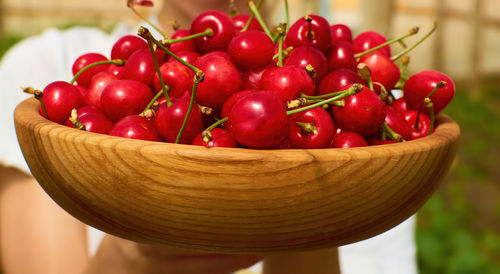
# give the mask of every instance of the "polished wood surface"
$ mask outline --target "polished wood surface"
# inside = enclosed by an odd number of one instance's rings
[[[447,173],[456,153],[460,130],[454,121],[443,115],[438,117],[438,125],[433,135],[418,140],[388,145],[346,149],[288,150],[261,150],[222,148],[213,148],[134,140],[86,132],[66,127],[49,121],[38,115],[39,103],[33,98],[20,103],[15,112],[15,125],[20,146],[33,175],[48,194],[69,213],[86,223],[109,233],[132,240],[150,243],[162,243],[177,247],[215,252],[240,253],[259,253],[285,251],[298,251],[339,246],[368,238],[390,229],[416,212],[434,192]]]

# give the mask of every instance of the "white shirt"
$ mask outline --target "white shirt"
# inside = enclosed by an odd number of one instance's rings
[[[26,39],[16,45],[7,52],[0,64],[0,83],[1,87],[0,112],[0,162],[6,165],[15,167],[28,173],[29,170],[20,151],[15,132],[13,120],[13,113],[17,104],[30,96],[23,93],[19,87],[24,86],[31,86],[41,90],[49,83],[58,80],[70,81],[72,77],[71,67],[75,59],[87,52],[97,52],[109,57],[112,45],[122,36],[126,34],[133,34],[135,30],[131,30],[125,26],[120,25],[109,35],[98,29],[86,27],[76,27],[66,30],[49,29],[37,36]],[[342,274],[417,274],[416,265],[414,237],[414,229],[415,217],[411,217],[400,225],[388,231],[373,238],[339,248],[339,255]],[[104,233],[94,228],[89,228],[88,235],[90,255],[94,254],[101,240]],[[260,265],[250,268],[258,273]]]

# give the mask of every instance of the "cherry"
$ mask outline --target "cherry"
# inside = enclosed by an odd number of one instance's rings
[[[152,99],[152,92],[148,86],[140,82],[132,80],[116,80],[107,85],[102,92],[101,97],[101,107],[104,113],[113,121],[117,121],[126,116],[137,114],[141,113]]]
[[[153,123],[144,117],[137,115],[130,115],[121,119],[114,125],[108,135],[114,136],[151,141],[161,141],[156,130],[153,125]]]
[[[339,69],[331,72],[322,80],[317,91],[317,95],[322,95],[331,93],[343,90],[348,86],[355,83],[364,84],[365,83],[358,74],[350,70],[346,69]]]
[[[290,100],[296,99],[301,92],[308,95],[313,95],[315,88],[314,84],[310,76],[302,68],[295,66],[287,66],[285,67],[278,67],[267,70],[263,75],[261,81],[261,87],[262,89],[271,91],[278,95],[284,103]]]
[[[246,14],[239,14],[232,17],[232,20],[234,24],[236,31],[239,32],[244,28],[250,18],[250,16]],[[254,18],[253,18],[249,25],[248,30],[254,30],[263,31],[263,30],[258,21]]]
[[[171,88],[168,91],[169,96],[176,98],[182,96],[185,91],[190,89],[192,84],[194,75],[193,71],[186,66],[176,60],[172,60],[165,63],[160,67],[160,71],[165,85],[167,85]],[[160,81],[158,74],[154,74],[153,82],[154,90],[158,91],[162,89]]]
[[[250,30],[239,33],[232,39],[228,46],[227,50],[231,60],[239,69],[255,69],[266,65],[270,63],[274,54],[274,43],[268,35],[261,31]]]
[[[229,130],[238,143],[251,148],[272,148],[278,146],[288,136],[288,121],[285,107],[282,101],[276,94],[270,91],[257,91],[248,94],[239,99],[234,105],[227,120],[230,125]]]
[[[291,149],[293,148],[291,143],[289,139],[290,138],[286,138],[275,148],[280,149]]]
[[[298,47],[302,45],[311,46],[315,47],[322,51],[326,51],[326,50],[330,44],[332,34],[330,26],[326,19],[318,15],[309,15],[302,18],[298,19],[289,29],[285,38],[285,42],[287,46],[293,46],[294,48]]]
[[[129,58],[124,66],[124,74],[127,79],[138,81],[143,83],[149,86],[152,86],[154,76],[157,72],[155,67],[153,58],[149,48],[145,49],[141,49],[134,52]],[[163,63],[163,58],[164,56],[163,51],[156,51],[156,58],[160,67]]]
[[[351,29],[347,26],[343,24],[335,24],[331,25],[332,36],[331,43],[333,43],[341,41],[347,42],[352,44],[352,34]]]
[[[367,142],[363,136],[355,132],[344,132],[337,134],[334,136],[330,145],[331,148],[346,148],[359,147],[368,146]]]
[[[200,54],[194,51],[180,51],[175,53],[178,57],[190,64],[194,64],[194,63],[200,56]],[[172,57],[171,56],[168,60],[168,62],[178,62],[177,60]]]
[[[385,111],[385,105],[373,91],[364,86],[363,86],[362,90],[357,94],[349,96],[343,100],[346,102],[344,107],[333,106],[332,110],[335,123],[347,131],[356,132],[365,135],[374,133],[378,131],[384,123],[386,114]]]
[[[408,109],[407,108],[406,100],[405,102],[404,97],[401,97],[393,102],[391,106],[396,110],[401,113],[405,113]]]
[[[364,63],[370,68],[371,74],[371,78],[373,82],[377,82],[383,85],[386,91],[391,91],[399,80],[401,75],[399,69],[390,58],[383,55],[379,53],[373,53],[365,56],[360,59],[360,63]],[[379,94],[381,90],[380,86],[374,84],[374,90]]]
[[[192,38],[188,40],[182,41],[171,44],[169,48],[171,52],[175,53],[176,54],[181,51],[187,51],[196,52],[196,47]],[[185,37],[192,35],[191,34],[190,30],[184,29],[177,29],[171,37],[171,39],[177,39]]]
[[[453,98],[455,93],[455,85],[451,79],[446,75],[440,72],[432,70],[424,70],[413,75],[407,80],[404,86],[404,98],[409,109],[418,110],[426,97],[435,89],[439,82],[443,81],[447,83],[445,86],[437,90],[430,98],[433,102],[435,115],[437,114],[449,104]],[[421,110],[426,113],[429,113],[426,107]]]
[[[114,81],[118,80],[118,77],[113,74],[109,72],[104,71],[95,74],[92,78],[90,85],[87,91],[84,95],[84,100],[85,104],[90,106],[94,106],[101,109],[101,98],[102,92],[107,85]]]
[[[241,85],[241,89],[253,89],[255,90],[260,88],[262,76],[263,76],[264,72],[272,68],[276,68],[276,63],[272,62],[265,66],[259,68],[247,70],[240,70],[241,81],[242,81]]]
[[[114,64],[110,64],[106,72],[110,73],[117,77],[119,79],[124,79],[126,78],[125,73],[125,69],[123,65],[121,66],[116,65]]]
[[[230,60],[230,57],[228,53],[224,51],[214,51],[207,53],[203,55],[205,58],[211,56],[217,56],[222,57],[228,60]]]
[[[356,60],[354,56],[354,48],[352,44],[348,42],[342,41],[338,41],[332,43],[327,52],[327,57],[328,71],[330,72],[334,70],[345,68],[351,70],[355,72],[357,71],[357,64]]]
[[[125,35],[115,42],[112,48],[111,53],[111,59],[122,59],[126,60],[131,54],[140,49],[148,48],[147,42],[143,39],[138,36],[132,35]]]
[[[216,55],[201,56],[193,65],[203,71],[205,75],[204,82],[199,83],[195,99],[199,104],[213,108],[215,110],[219,110],[222,106],[225,100],[239,89],[241,81],[239,73],[235,66],[227,59]]]
[[[363,52],[381,44],[387,42],[387,39],[382,35],[377,32],[373,31],[367,31],[361,33],[354,38],[353,42],[355,53]],[[390,46],[385,46],[375,51],[387,57],[391,57],[391,51]]]
[[[221,117],[223,118],[228,117],[235,103],[241,98],[247,94],[248,94],[254,91],[252,90],[242,90],[244,91],[239,91],[230,96],[224,103],[221,112]]]
[[[83,68],[91,64],[102,61],[107,61],[108,59],[104,55],[97,53],[88,53],[82,55],[76,59],[72,66],[73,75],[75,75]],[[76,80],[77,83],[82,86],[87,87],[90,85],[91,80],[92,76],[98,72],[107,70],[110,64],[102,64],[88,69],[80,75]]]
[[[312,149],[319,148],[325,148],[329,145],[334,133],[334,125],[332,119],[326,110],[320,107],[316,107],[309,110],[293,114],[288,117],[289,125],[289,140],[294,148]]]
[[[431,122],[429,116],[422,112],[418,115],[418,111],[412,110],[408,110],[404,115],[404,117],[406,121],[410,126],[411,132],[411,138],[412,140],[424,137],[428,135],[429,130]],[[417,115],[418,117],[418,123],[416,123],[417,119]]]
[[[388,144],[397,143],[399,142],[388,139],[384,140],[374,137],[371,137],[367,139],[369,146],[379,145],[383,145]]]
[[[167,104],[161,104],[157,112],[154,120],[154,124],[158,132],[165,141],[173,143],[175,142],[178,134],[188,110],[189,106],[189,96],[184,96],[177,99],[173,100],[172,105],[168,107]],[[203,131],[204,127],[201,113],[198,107],[194,106],[192,110],[185,127],[180,140],[180,143],[185,144],[190,144],[196,135],[202,131]]]
[[[46,86],[43,91],[43,99],[47,112],[49,119],[54,122],[61,124],[65,123],[69,117],[72,109],[76,109],[83,105],[83,98],[80,92],[76,87],[72,85],[67,82],[61,81],[55,81]],[[41,105],[40,112],[42,116],[46,117],[43,110]]]
[[[82,87],[82,86],[75,84],[77,85],[74,85],[80,93],[83,97],[87,92],[87,88],[86,87]]]
[[[406,121],[404,116],[403,113],[398,111],[391,106],[385,106],[386,112],[386,116],[385,121],[390,128],[395,132],[401,136],[404,140],[410,140],[411,138],[411,129],[407,122]]]
[[[316,75],[315,83],[320,83],[326,74],[327,70],[327,60],[323,52],[322,52],[316,48],[308,46],[299,46],[291,51],[288,55],[284,62],[285,67],[290,65],[299,67],[305,70],[307,65],[311,65],[315,69]]]
[[[77,116],[81,123],[84,127],[86,131],[91,132],[104,134],[108,134],[113,126],[113,122],[104,115],[97,107],[93,106],[85,106],[76,110],[77,112]],[[66,125],[72,127],[75,125],[68,119]]]
[[[203,132],[198,134],[192,141],[192,145],[196,145],[208,147],[237,147],[237,143],[236,142],[228,130],[220,128],[214,128],[214,129],[210,131],[211,137],[212,135],[211,140],[207,143],[206,144],[203,140]]]
[[[212,11],[207,11],[200,14],[192,21],[190,31],[194,33],[204,32],[209,27],[214,33],[210,36],[203,36],[193,39],[198,50],[203,53],[220,50],[225,52],[236,31],[235,27],[230,17],[224,13],[216,10],[210,10]]]

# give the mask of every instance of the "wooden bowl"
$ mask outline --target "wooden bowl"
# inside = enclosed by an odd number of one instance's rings
[[[445,115],[440,115],[435,133],[422,139],[389,145],[345,149],[289,150],[260,150],[229,148],[212,148],[128,139],[80,131],[51,122],[39,115],[39,103],[33,98],[20,103],[15,112],[15,125],[20,146],[33,175],[48,194],[65,210],[85,223],[108,233],[132,240],[147,243],[161,243],[182,248],[227,253],[249,253],[304,250],[337,246],[355,242],[377,235],[395,226],[416,212],[429,198],[446,175],[455,156],[460,132],[458,125]]]

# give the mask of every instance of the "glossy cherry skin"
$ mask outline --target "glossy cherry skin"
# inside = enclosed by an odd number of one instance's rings
[[[229,16],[222,12],[214,10],[210,10],[199,14],[192,22],[190,30],[192,34],[203,32],[208,28],[212,29],[213,33],[210,37],[206,36],[195,38],[194,41],[197,48],[201,53],[205,53],[218,50],[222,51],[226,51],[229,44],[232,39],[236,34],[236,30],[232,20]]]
[[[348,42],[342,41],[338,41],[332,43],[327,52],[327,66],[328,72],[339,69],[348,69],[357,72],[357,64],[356,60],[354,56],[354,48],[352,44]]]
[[[403,113],[402,113],[395,109],[391,106],[386,106],[386,116],[385,121],[390,128],[395,132],[401,136],[404,140],[410,140],[411,138],[411,129],[404,117]]]
[[[261,31],[250,30],[238,33],[229,43],[227,51],[230,57],[231,62],[239,68],[242,69],[255,69],[266,65],[271,62],[274,54],[274,43],[268,35]]]
[[[237,147],[237,144],[235,140],[228,130],[220,128],[213,128],[215,129],[211,130],[212,140],[207,143],[204,142],[202,137],[202,133],[198,134],[192,141],[192,145],[196,145],[208,147],[233,147],[233,148]]]
[[[382,44],[388,41],[384,36],[377,32],[373,31],[365,31],[356,36],[353,41],[354,48],[356,53],[363,52],[381,44]],[[386,56],[387,57],[391,57],[391,51],[390,46],[385,46],[380,49],[374,51]]]
[[[291,149],[293,148],[290,140],[288,139],[290,138],[286,138],[275,148],[280,149]]]
[[[115,76],[120,79],[124,79],[126,78],[125,73],[125,69],[123,65],[122,66],[118,66],[114,64],[110,64],[106,72],[113,74]]]
[[[415,125],[417,118],[417,112],[419,111],[412,110],[408,110],[404,115],[404,117],[406,121],[409,125],[411,130],[411,138],[412,140],[424,137],[426,137],[428,134],[429,129],[431,124],[430,119],[426,114],[421,112],[419,116],[419,120],[418,125],[416,128]]]
[[[107,61],[108,59],[104,55],[97,53],[86,53],[77,58],[73,64],[72,69],[73,75],[75,75],[83,68],[91,64],[102,61]],[[90,85],[91,79],[96,73],[107,70],[110,64],[101,64],[103,65],[98,65],[88,69],[79,76],[76,80],[78,84],[84,87],[88,87]]]
[[[405,102],[404,97],[401,97],[393,102],[391,106],[396,110],[399,112],[403,114],[404,113],[409,109],[407,109],[406,100]]]
[[[194,51],[180,51],[176,53],[175,54],[183,60],[190,64],[194,64],[194,63],[200,56],[200,54]],[[172,57],[167,58],[167,62],[178,62],[177,60]]]
[[[306,66],[310,64],[315,69],[316,73],[316,79],[315,83],[319,84],[326,74],[327,70],[327,61],[326,57],[323,52],[314,47],[306,46],[301,46],[292,50],[286,58],[284,62],[284,66],[296,66],[301,68],[305,70]]]
[[[116,80],[107,85],[102,92],[101,97],[101,108],[105,115],[113,121],[117,121],[126,116],[133,115],[141,113],[152,99],[152,92],[148,86],[140,82],[132,80]]]
[[[113,122],[104,115],[97,107],[93,106],[85,106],[77,109],[77,116],[81,122],[85,127],[85,131],[104,134],[108,134],[113,126]],[[68,119],[66,125],[72,127],[73,127],[72,122]]]
[[[241,89],[253,89],[255,90],[260,88],[261,84],[261,80],[264,73],[268,70],[276,67],[276,63],[272,62],[267,65],[259,68],[247,70],[240,70],[241,84]]]
[[[44,88],[43,93],[43,100],[49,117],[51,121],[61,124],[64,124],[69,117],[72,109],[77,109],[83,105],[83,98],[79,90],[74,86],[66,82],[62,81],[57,81],[51,83]],[[40,105],[40,112],[43,117],[45,117],[44,111]]]
[[[363,135],[371,134],[377,132],[382,126],[385,120],[386,113],[385,112],[385,105],[373,91],[364,86],[361,91],[361,92],[343,99],[346,105],[342,107],[332,106],[333,117],[336,124],[345,130],[359,133]]]
[[[113,127],[109,133],[109,135],[114,136],[123,137],[133,139],[145,140],[150,141],[160,141],[159,136],[152,122],[144,117],[137,115],[131,115],[123,118],[118,121]]]
[[[360,63],[364,63],[370,68],[371,74],[371,78],[373,82],[377,82],[383,85],[387,92],[393,89],[399,80],[401,75],[398,67],[389,58],[384,55],[377,53],[364,56],[360,59]],[[379,94],[381,90],[380,86],[374,84],[374,91]]]
[[[175,53],[176,54],[181,51],[190,51],[194,52],[196,51],[196,47],[192,38],[184,41],[178,42],[171,44],[169,48],[171,52]],[[182,38],[188,36],[192,35],[191,34],[190,30],[184,29],[177,29],[171,37],[171,39],[177,39]]]
[[[312,109],[294,114],[288,117],[289,125],[289,132],[288,137],[291,143],[294,148],[309,149],[324,148],[328,147],[334,134],[334,125],[331,117],[327,111],[320,107],[317,107]],[[302,123],[310,123],[315,127],[316,131],[314,132],[305,132],[302,128],[297,125],[297,122]]]
[[[241,90],[243,91],[239,91],[230,96],[224,103],[221,112],[221,118],[229,117],[229,115],[234,105],[239,99],[252,92],[254,92],[254,90]]]
[[[355,132],[343,132],[339,134],[337,134],[334,136],[330,145],[331,148],[346,148],[359,147],[368,146],[367,142],[363,136]]]
[[[246,14],[239,14],[232,17],[232,20],[234,24],[236,31],[239,32],[242,30],[247,23],[250,18],[250,16]],[[247,30],[254,30],[263,31],[263,30],[258,21],[254,18],[253,18]]]
[[[315,86],[310,76],[302,68],[295,66],[287,66],[283,67],[278,67],[267,70],[263,75],[261,81],[261,89],[272,91],[281,98],[282,102],[285,103],[290,100],[296,99],[300,93],[310,95],[314,95]]]
[[[82,86],[75,84],[77,85],[74,85],[80,93],[83,97],[87,92],[87,88],[86,87],[82,87]]]
[[[331,26],[332,36],[331,43],[336,43],[334,42],[342,41],[347,42],[352,44],[352,33],[351,29],[347,26],[343,24],[334,24],[332,25]]]
[[[102,92],[107,85],[119,79],[114,75],[109,72],[104,71],[96,74],[94,76],[87,91],[84,96],[84,103],[87,105],[94,106],[101,109],[101,98]]]
[[[455,93],[455,85],[451,78],[441,72],[430,70],[424,70],[413,75],[407,80],[404,86],[404,98],[407,104],[408,109],[417,110],[423,102],[424,100],[436,86],[441,81],[446,81],[447,84],[434,93],[430,98],[432,100],[435,114],[437,114],[449,104],[453,98]],[[422,109],[425,113],[429,113],[427,108],[423,107]]]
[[[194,74],[188,67],[177,61],[173,60],[165,63],[160,67],[160,70],[164,84],[170,88],[168,91],[169,96],[172,97],[177,98],[183,95],[186,90],[190,90],[192,85]],[[157,73],[154,74],[153,82],[154,90],[157,91],[163,90],[162,89],[159,77]]]
[[[148,48],[147,42],[139,36],[133,35],[125,35],[116,41],[111,50],[111,59],[122,59],[126,60],[131,54],[140,49]]]
[[[270,91],[257,91],[248,94],[237,101],[234,105],[230,113],[228,122],[230,126],[229,130],[238,143],[250,148],[272,148],[277,146],[288,136],[288,121],[285,107],[281,100],[277,95]]]
[[[347,89],[346,87],[352,84],[357,83],[365,85],[365,83],[358,74],[350,70],[346,69],[338,69],[340,70],[335,70],[329,73],[321,82],[317,91],[317,95],[322,95],[331,93]]]
[[[152,86],[154,76],[157,72],[155,67],[153,58],[149,49],[141,49],[136,51],[131,55],[127,61],[124,66],[124,73],[127,79],[138,81],[143,83],[149,86]],[[156,58],[160,67],[163,63],[163,59],[164,55],[163,52],[157,51],[156,54]]]
[[[212,55],[208,56],[202,56],[195,62],[194,66],[202,70],[205,75],[204,82],[199,83],[196,95],[196,101],[201,105],[210,107],[216,110],[220,110],[220,109],[227,98],[239,90],[241,82],[239,73],[235,66],[227,59],[216,55]]]
[[[311,25],[312,37],[308,36],[309,29],[308,22],[303,18],[298,19],[289,29],[285,38],[285,42],[287,46],[293,46],[294,48],[298,47],[302,45],[315,47],[324,52],[328,47],[330,45],[332,34],[330,26],[327,20],[321,16],[312,14],[313,15],[309,15],[312,19]]]
[[[155,127],[162,138],[167,142],[174,143],[187,113],[189,105],[189,97],[182,97],[174,100],[172,105],[168,108],[166,104],[161,104],[156,114],[154,122]],[[180,140],[180,143],[185,144],[191,144],[194,137],[203,131],[204,127],[201,113],[198,107],[195,105],[192,110]]]

